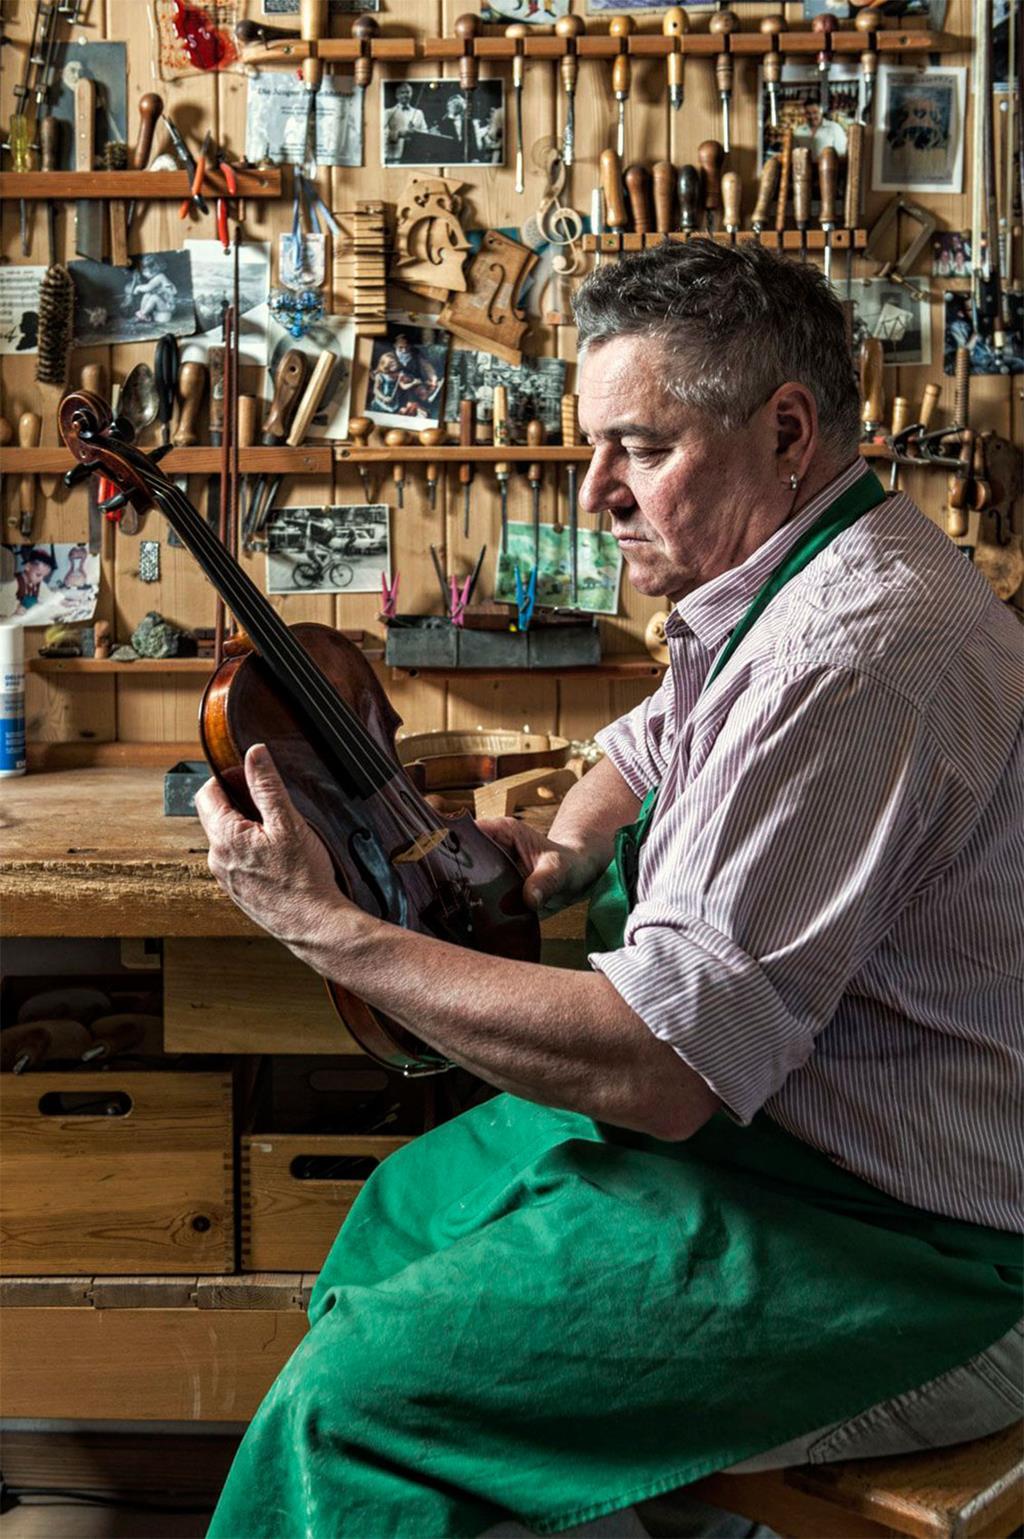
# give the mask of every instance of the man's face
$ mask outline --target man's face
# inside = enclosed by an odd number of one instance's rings
[[[396,98],[399,105],[408,106],[412,99],[412,88],[407,85],[400,85],[396,91]]]
[[[634,588],[649,596],[664,595],[673,603],[694,588],[743,561],[767,535],[753,514],[763,506],[765,493],[777,492],[776,437],[771,413],[762,407],[738,433],[720,434],[663,388],[670,369],[661,344],[643,338],[619,337],[586,350],[580,372],[579,415],[581,429],[594,446],[592,463],[580,490],[580,503],[590,513],[607,509]]]

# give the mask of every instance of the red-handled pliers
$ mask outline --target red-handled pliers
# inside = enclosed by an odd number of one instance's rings
[[[228,200],[238,198],[238,184],[234,169],[223,156],[218,156],[218,166],[224,178],[227,191],[226,196],[218,197],[216,214],[218,237],[226,254],[230,249],[230,239],[228,229]]]
[[[200,205],[202,194],[202,186],[205,174],[207,161],[212,145],[212,136],[208,131],[204,138],[196,164],[189,196],[182,201],[179,210],[179,217],[184,220],[193,206],[200,210]]]

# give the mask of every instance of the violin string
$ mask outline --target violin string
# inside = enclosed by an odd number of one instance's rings
[[[301,674],[311,716],[317,707],[358,768],[362,770],[380,791],[385,793],[401,767],[382,753],[350,707],[338,694],[308,653],[291,635],[277,613],[240,567],[236,566],[183,493],[162,477],[158,482],[149,477],[149,485],[166,515],[170,512],[165,504],[172,503],[182,522],[205,547],[204,554],[210,568],[214,566],[228,602],[236,582],[240,593],[249,598],[257,615],[268,627],[261,641],[261,648],[270,663],[276,658],[279,671]],[[411,836],[443,826],[439,817],[430,822],[419,807],[413,820],[404,799],[389,795],[398,822]]]

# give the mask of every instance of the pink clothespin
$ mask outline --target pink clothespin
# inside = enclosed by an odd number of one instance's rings
[[[381,616],[386,619],[395,618],[397,611],[397,596],[400,583],[400,574],[396,573],[392,582],[388,582],[387,573],[381,572]]]
[[[470,574],[460,586],[457,578],[453,575],[449,576],[450,592],[450,618],[453,625],[464,626],[464,617],[472,589],[475,574]]]

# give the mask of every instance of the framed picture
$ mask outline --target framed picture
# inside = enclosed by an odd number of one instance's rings
[[[955,371],[956,350],[961,346],[968,347],[971,374],[998,375],[1021,374],[1024,370],[1024,296],[1010,291],[1004,295],[1005,307],[1004,317],[1005,343],[1001,351],[997,352],[992,344],[992,339],[978,334],[974,329],[970,294],[946,292],[944,296],[944,319],[943,364],[945,374],[952,375]]]
[[[966,67],[931,67],[920,69],[883,65],[878,73],[872,186],[877,190],[904,190],[938,193],[961,193],[963,183],[963,151],[965,127]]]
[[[381,81],[382,164],[387,167],[420,166],[501,165],[504,159],[504,83],[500,80],[483,80],[470,92],[463,91],[456,80],[436,79]]]

